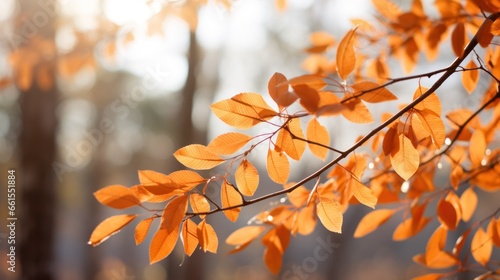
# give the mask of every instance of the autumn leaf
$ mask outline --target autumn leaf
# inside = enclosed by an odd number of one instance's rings
[[[314,114],[317,112],[319,106],[320,98],[319,93],[314,89],[306,85],[298,84],[300,85],[296,85],[292,86],[296,95],[300,98],[300,103],[304,109],[306,109],[309,113]]]
[[[227,124],[236,128],[243,129],[248,129],[266,120],[268,120],[278,115],[264,100],[260,94],[254,93],[241,93],[229,99],[224,100],[211,104],[211,109],[217,117]]]
[[[398,140],[394,142],[394,146],[391,151],[390,157],[391,163],[394,169],[399,176],[406,180],[413,176],[418,169],[420,162],[420,156],[418,151],[412,144],[410,139],[403,134],[400,134],[397,139]]]
[[[118,215],[110,217],[101,222],[93,231],[87,244],[94,246],[93,247],[97,246],[107,239],[112,235],[117,233],[121,229],[128,224],[138,216],[136,215],[128,215],[124,214],[122,215]]]
[[[240,164],[236,170],[235,175],[236,184],[240,192],[244,195],[248,196],[252,196],[255,192],[258,187],[259,183],[259,176],[258,171],[248,160],[243,160]]]
[[[294,118],[289,121],[287,126],[281,129],[279,133],[275,144],[291,158],[295,160],[300,160],[306,148],[305,137],[303,133],[299,119]]]
[[[228,183],[225,179],[221,187],[221,202],[223,208],[231,207],[236,205],[240,205],[243,201],[241,195],[236,190],[234,186]],[[237,219],[242,208],[238,207],[230,209],[222,211],[224,214],[230,221],[235,222]]]
[[[342,103],[343,108],[344,108],[341,112],[344,117],[348,120],[355,123],[373,123],[373,117],[368,109],[359,98],[354,98],[350,100]]]
[[[355,90],[354,94],[362,100],[366,102],[373,103],[377,103],[394,100],[397,100],[397,97],[384,87],[380,87],[378,84],[371,82],[367,81],[364,81],[353,84],[351,87]]]
[[[202,183],[206,182],[207,180],[205,179],[200,175],[196,172],[189,170],[179,170],[173,172],[169,174],[168,175],[169,178],[178,185],[179,185],[183,192],[185,192],[191,190],[195,187]]]
[[[475,70],[465,70],[462,74],[462,84],[469,94],[473,92],[473,91],[476,87],[479,80],[479,71],[480,70],[474,69],[478,67],[477,66],[472,59],[465,67],[465,69],[473,69]]]
[[[257,226],[251,225],[253,226],[247,226],[240,228],[229,235],[225,241],[227,244],[236,246],[244,244],[251,242],[257,238],[266,228],[263,226]]]
[[[431,135],[433,143],[437,148],[441,148],[444,143],[446,136],[445,126],[441,118],[432,111],[426,109],[417,111],[417,115],[421,122],[420,122],[425,130]]]
[[[472,240],[471,247],[471,251],[472,255],[477,262],[483,266],[487,265],[490,259],[492,252],[493,244],[492,239],[480,226],[474,236]]]
[[[201,213],[210,211],[210,205],[207,199],[203,195],[196,193],[192,193],[194,194],[189,195],[189,202],[194,213]],[[200,218],[204,219],[206,215],[201,214],[203,215],[200,215],[199,214]]]
[[[446,226],[447,228],[451,230],[455,230],[459,220],[457,216],[457,213],[455,207],[449,202],[443,199],[441,199],[438,204],[437,209],[438,218],[442,225]]]
[[[95,197],[101,204],[117,209],[123,209],[139,205],[141,204],[140,200],[134,195],[133,191],[126,187],[121,185],[112,185],[101,189],[93,193]]]
[[[467,41],[465,28],[463,22],[458,22],[453,30],[451,38],[452,49],[457,57],[461,57],[463,53],[464,49],[466,45],[466,41]]]
[[[156,217],[151,217],[149,218],[143,219],[142,221],[138,223],[135,229],[135,234],[134,234],[136,245],[138,245],[143,242],[148,232],[153,221]]]
[[[355,198],[361,203],[371,208],[374,208],[377,203],[377,198],[373,193],[373,191],[354,178],[351,178],[350,182],[350,186],[354,195]]]
[[[432,93],[414,107],[416,109],[420,111],[429,110],[439,117],[441,115],[442,109],[441,103],[439,97],[434,93]],[[415,100],[428,91],[428,89],[424,87],[418,87],[414,93],[413,100]]]
[[[364,236],[374,231],[383,224],[387,222],[397,210],[391,209],[381,209],[379,210],[375,210],[369,213],[362,218],[357,227],[354,233],[354,238],[359,238]]]
[[[290,166],[289,162],[287,158],[283,152],[279,152],[275,150],[270,149],[268,150],[266,167],[269,177],[275,182],[281,184],[285,184],[288,179],[289,174],[290,170]]]
[[[307,235],[311,234],[314,230],[317,222],[316,210],[316,206],[312,203],[305,207],[304,207],[299,211],[296,222],[298,229],[299,234],[303,235]]]
[[[487,145],[485,136],[482,130],[479,129],[474,131],[470,140],[469,150],[469,154],[471,161],[475,166],[479,166],[484,158]]]
[[[346,80],[347,76],[353,71],[356,63],[356,58],[354,50],[355,34],[357,27],[355,27],[348,32],[344,36],[340,42],[337,50],[336,61],[337,69],[339,76],[342,80]]]
[[[317,205],[317,214],[322,224],[329,230],[337,233],[341,233],[342,229],[343,217],[342,212],[340,208],[336,202],[333,201],[323,200],[321,198]]]
[[[298,97],[292,93],[288,91],[289,85],[287,79],[283,74],[276,72],[270,79],[268,83],[268,92],[271,97],[278,105],[280,110],[289,106],[296,101]]]
[[[307,143],[309,148],[314,155],[323,160],[325,160],[328,152],[328,148],[327,148],[330,144],[330,136],[327,129],[322,125],[318,121],[315,117],[309,121],[306,131],[307,138],[310,142]]]
[[[187,167],[200,170],[210,169],[223,163],[225,160],[213,153],[206,147],[202,145],[196,144],[192,144],[182,148],[178,150],[173,154],[176,159],[181,163]]]
[[[197,225],[190,219],[188,219],[182,223],[182,235],[181,233],[184,250],[186,254],[186,255],[191,256],[197,247],[199,243],[199,241],[197,231]]]
[[[201,248],[202,248],[204,252],[218,253],[217,252],[218,244],[218,238],[216,233],[212,226],[206,222],[205,218],[198,226],[197,229],[197,233]]]
[[[215,154],[222,155],[229,155],[234,153],[239,150],[253,138],[248,135],[236,132],[228,132],[230,133],[225,133],[218,136],[213,140],[209,144],[207,147],[209,151]]]

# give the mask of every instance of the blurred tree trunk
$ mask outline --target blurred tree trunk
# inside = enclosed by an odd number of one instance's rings
[[[33,80],[29,89],[20,91],[20,102],[22,121],[22,126],[20,136],[20,167],[18,172],[19,180],[19,229],[18,233],[19,239],[19,265],[21,269],[21,279],[38,279],[43,280],[54,279],[53,246],[56,200],[55,176],[52,166],[55,159],[57,122],[55,110],[58,100],[58,94],[52,83],[49,90],[46,86],[42,88]],[[41,13],[41,8],[36,1],[20,0],[21,10],[21,16],[28,20],[35,20],[35,13]],[[47,21],[44,25],[38,23],[35,36],[39,36],[53,40],[55,18],[45,13]],[[54,62],[52,58],[41,57],[41,61],[33,70],[33,78],[40,65],[51,65],[46,78],[54,80]],[[22,34],[29,40],[34,37],[24,35],[27,22],[25,22],[16,30],[16,34]],[[45,6],[55,5],[55,0],[46,0]]]

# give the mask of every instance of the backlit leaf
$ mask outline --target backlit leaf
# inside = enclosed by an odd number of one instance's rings
[[[411,142],[403,133],[398,136],[398,141],[394,142],[394,146],[391,151],[390,159],[393,167],[397,174],[401,176],[404,180],[408,180],[418,169],[420,162],[420,156],[418,151]]]
[[[469,154],[471,161],[475,166],[479,166],[484,158],[487,145],[485,136],[482,130],[478,129],[474,131],[470,140],[469,150]]]
[[[442,147],[446,138],[446,132],[444,123],[441,118],[433,112],[427,109],[423,110],[419,110],[417,113],[418,117],[420,120],[422,125],[432,137],[433,144],[438,148]]]
[[[190,219],[188,219],[182,223],[182,241],[184,246],[184,250],[186,254],[186,255],[191,256],[197,247],[199,243],[199,241],[197,231],[197,225]]]
[[[341,111],[342,115],[348,120],[355,123],[373,123],[373,117],[371,113],[370,113],[368,109],[359,98],[354,98],[350,100],[342,103],[344,110]]]
[[[236,132],[228,132],[230,133],[225,133],[218,136],[213,140],[209,144],[207,147],[212,153],[222,155],[229,155],[234,153],[241,149],[246,144],[253,138],[248,135]]]
[[[121,185],[111,185],[98,190],[94,194],[95,198],[102,204],[114,208],[119,209],[123,209],[142,204],[136,196],[135,196],[133,191],[126,187]]]
[[[437,116],[441,116],[442,108],[441,103],[439,97],[434,93],[432,93],[414,107],[416,109],[420,111],[429,110],[436,114]],[[419,87],[415,92],[413,97],[413,101],[419,97],[427,91],[428,89],[424,87]]]
[[[445,200],[441,199],[438,204],[437,209],[438,218],[442,225],[446,226],[447,228],[451,230],[455,230],[456,227],[458,222],[456,209],[454,207],[450,202]]]
[[[136,215],[129,215],[123,214],[125,215],[118,215],[110,217],[101,222],[93,231],[88,242],[91,246],[97,246],[107,239],[112,235],[117,233],[121,229],[128,224],[138,216]]]
[[[203,170],[212,168],[223,163],[225,160],[213,153],[205,146],[197,144],[192,144],[182,148],[178,150],[173,154],[176,159],[185,166],[194,169]]]
[[[466,45],[466,33],[465,29],[464,24],[463,22],[458,22],[453,30],[451,38],[451,42],[452,46],[454,52],[457,57],[461,57],[463,53],[463,51]]]
[[[337,50],[336,59],[337,70],[339,76],[342,80],[346,80],[347,76],[353,71],[356,64],[356,58],[354,50],[355,34],[357,27],[355,27],[345,34],[340,42]]]
[[[258,187],[259,183],[259,176],[258,171],[248,160],[243,160],[240,164],[236,170],[235,175],[236,184],[238,188],[242,194],[248,196],[252,196],[255,192]]]
[[[389,220],[396,211],[393,209],[381,209],[379,210],[375,210],[369,213],[362,218],[357,227],[354,233],[354,238],[359,238],[364,236],[374,231],[383,224]]]
[[[241,93],[229,99],[226,99],[215,103],[211,105],[211,109],[217,117],[227,124],[236,128],[243,129],[247,129],[256,125],[263,121],[269,120],[278,114],[266,103],[261,95],[256,93]]]
[[[373,193],[373,191],[354,178],[352,178],[350,182],[350,186],[354,195],[355,198],[361,203],[369,207],[374,208],[377,203],[377,198]]]
[[[228,236],[225,242],[230,245],[240,245],[248,243],[252,241],[258,237],[266,228],[263,226],[247,226],[240,228],[232,233]]]
[[[134,234],[136,245],[138,245],[143,242],[146,236],[155,217],[152,217],[144,219],[142,221],[138,223],[135,229],[135,234]]]
[[[483,266],[486,266],[490,259],[492,252],[493,245],[492,238],[482,229],[484,228],[479,227],[474,236],[472,240],[471,247],[471,252],[474,258],[477,262]]]
[[[376,103],[394,100],[397,100],[397,97],[384,87],[380,87],[378,84],[371,82],[367,81],[364,81],[353,84],[351,87],[355,90],[354,94],[357,95],[362,94],[358,97],[366,102],[372,103]]]
[[[222,207],[225,208],[242,204],[242,198],[240,194],[235,190],[234,186],[230,185],[225,179],[221,187],[221,199]],[[222,211],[224,214],[230,221],[235,222],[237,219],[242,208],[238,207],[239,208],[234,208]]]
[[[264,261],[266,265],[266,266],[274,275],[278,274],[282,266],[283,258],[283,254],[272,244],[268,246],[267,246],[264,252]]]
[[[184,192],[192,189],[202,183],[206,182],[206,179],[205,179],[200,175],[196,172],[189,170],[178,170],[180,171],[175,171],[169,174],[168,177],[174,182],[180,186]]]
[[[204,252],[206,252],[217,253],[218,243],[218,238],[216,233],[212,226],[210,224],[206,223],[206,220],[203,220],[198,226],[197,231],[198,237],[200,244],[200,245]]]
[[[431,274],[427,274],[420,276],[412,278],[412,280],[438,280],[445,275],[442,273],[429,273]]]
[[[324,227],[333,232],[340,233],[342,232],[342,228],[343,218],[342,212],[339,206],[336,202],[320,199],[317,205],[317,214]]]
[[[393,240],[398,241],[400,241],[405,240],[414,236],[420,232],[430,221],[431,220],[430,218],[422,217],[417,219],[416,217],[412,217],[405,220],[397,226],[393,234]]]
[[[314,114],[318,110],[320,99],[318,92],[314,89],[306,85],[294,85],[293,88],[295,93],[300,99],[300,103],[304,109],[306,109],[309,113]]]
[[[307,206],[302,208],[299,213],[297,217],[297,221],[296,221],[298,228],[298,232],[302,235],[307,235],[313,232],[315,228],[317,220],[316,210],[316,206],[312,203]]]
[[[279,152],[275,150],[270,149],[268,150],[266,167],[269,177],[275,182],[281,184],[285,184],[288,179],[289,174],[290,170],[290,165],[287,157],[283,152]]]
[[[462,73],[462,84],[469,94],[476,88],[479,78],[479,70],[467,70]],[[465,67],[467,69],[472,69],[477,68],[477,66],[472,59]]]
[[[277,103],[280,109],[281,110],[286,107],[290,106],[292,104],[296,101],[298,97],[292,93],[288,91],[289,85],[287,82],[287,78],[282,74],[277,72],[276,71],[270,79],[268,83],[268,90],[269,94],[273,100]]]
[[[193,213],[201,213],[210,211],[210,205],[207,199],[203,195],[196,193],[192,193],[194,194],[189,195],[189,202],[193,211]],[[202,219],[206,216],[204,215],[199,215]]]
[[[322,125],[318,122],[316,118],[314,118],[309,121],[306,132],[307,140],[312,141],[308,143],[309,148],[314,155],[323,160],[325,160],[328,151],[327,147],[330,145],[330,136],[327,129]],[[323,145],[323,146],[318,145],[314,144],[317,143]]]
[[[283,151],[291,158],[295,160],[300,160],[304,151],[306,147],[305,137],[302,130],[299,118],[294,118],[289,121],[287,126],[279,131],[276,143],[276,145]]]

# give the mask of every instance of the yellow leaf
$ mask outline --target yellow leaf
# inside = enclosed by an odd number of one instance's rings
[[[204,251],[205,252],[217,253],[218,243],[218,238],[215,231],[211,225],[207,223],[206,224],[206,220],[203,220],[198,226],[197,230],[199,242],[201,247]]]
[[[374,208],[377,202],[377,198],[373,193],[373,191],[354,178],[353,177],[350,181],[350,186],[352,189],[355,198],[361,203],[369,207]]]
[[[194,194],[189,195],[189,202],[194,213],[201,213],[210,211],[210,205],[207,199],[203,195],[196,193],[192,193]],[[206,215],[198,215],[203,219]]]
[[[146,236],[155,217],[152,217],[144,219],[142,221],[138,223],[135,229],[134,237],[135,239],[136,245],[138,245],[143,242]]]
[[[288,90],[289,86],[286,78],[283,74],[275,72],[268,82],[268,90],[269,94],[274,101],[278,104],[280,110],[291,105],[297,100],[297,96]]]
[[[213,153],[206,147],[202,145],[197,144],[193,144],[184,147],[178,150],[174,153],[174,157],[181,163],[185,166],[194,169],[203,170],[210,169],[218,165],[222,164],[225,160]]]
[[[182,241],[184,246],[184,250],[186,254],[186,255],[191,256],[197,247],[199,243],[197,232],[197,225],[190,218],[182,223]]]
[[[354,50],[355,34],[357,27],[355,27],[348,32],[342,39],[339,44],[337,51],[336,58],[337,71],[339,76],[342,80],[346,80],[347,76],[354,70],[356,63],[356,58]]]
[[[216,154],[223,155],[229,155],[234,153],[239,150],[253,138],[245,134],[234,132],[229,133],[221,134],[211,141],[207,147],[211,152]]]
[[[235,231],[228,236],[225,242],[230,245],[240,245],[245,244],[251,242],[259,236],[266,228],[263,226],[245,226]]]
[[[330,136],[326,128],[319,123],[316,118],[312,118],[309,122],[306,130],[307,140],[309,140],[308,144],[309,148],[314,155],[323,160],[326,158],[328,150],[326,147],[329,147],[330,143]],[[314,144],[316,143],[321,145]]]
[[[394,142],[394,146],[391,151],[390,157],[391,163],[393,167],[397,174],[403,178],[404,180],[408,180],[418,169],[420,162],[420,156],[418,151],[411,142],[404,134],[400,134],[397,139],[398,140]]]
[[[269,176],[273,181],[280,184],[284,184],[287,182],[290,170],[290,166],[289,162],[287,158],[283,152],[279,152],[275,150],[269,149],[268,151],[266,168]]]
[[[257,170],[248,160],[243,160],[238,167],[235,173],[236,184],[238,188],[242,194],[248,196],[252,196],[255,192],[258,187],[259,183],[259,175]]]
[[[493,243],[492,238],[480,227],[475,234],[472,240],[471,247],[471,252],[474,258],[477,262],[483,266],[487,265],[490,259],[492,253]]]
[[[479,72],[477,69],[475,70],[468,70],[463,72],[462,75],[462,84],[469,94],[473,92],[473,91],[476,87],[479,79]],[[467,69],[471,69],[477,68],[477,66],[472,59],[465,67]]]
[[[375,210],[369,213],[362,218],[357,227],[354,233],[354,238],[359,238],[364,236],[374,231],[383,224],[388,221],[391,217],[396,211],[393,209],[381,209],[379,210]]]
[[[118,215],[110,217],[101,222],[93,231],[88,242],[88,244],[93,246],[97,246],[107,239],[112,235],[117,233],[121,229],[137,217],[137,215],[129,215],[123,214],[125,215]]]
[[[376,103],[394,100],[397,100],[397,97],[384,87],[380,87],[378,84],[371,82],[367,81],[363,81],[353,84],[351,87],[355,90],[354,94],[364,101],[372,103]]]
[[[136,196],[135,196],[133,191],[126,187],[121,185],[112,185],[101,189],[93,193],[95,197],[101,204],[114,208],[119,209],[123,209],[142,204]]]
[[[229,184],[225,179],[221,187],[221,199],[222,207],[225,208],[242,204],[242,198],[240,194],[236,190],[233,185]],[[224,214],[230,221],[235,222],[237,219],[242,208],[240,207],[222,211]]]
[[[268,120],[278,115],[264,100],[260,94],[254,93],[241,93],[229,99],[220,101],[211,105],[211,109],[217,117],[227,124],[236,128],[243,129],[248,129],[263,121]]]
[[[474,131],[470,140],[469,150],[469,154],[471,161],[472,162],[474,166],[480,166],[481,162],[484,158],[487,145],[485,136],[482,130],[478,129]]]
[[[304,140],[305,138],[298,118],[294,118],[289,121],[287,126],[281,129],[279,133],[275,144],[291,158],[295,160],[300,160],[304,151],[305,151],[306,144]]]
[[[340,208],[336,202],[327,200],[320,199],[317,205],[317,214],[322,224],[329,230],[337,233],[341,233],[342,229],[343,217],[342,212]]]

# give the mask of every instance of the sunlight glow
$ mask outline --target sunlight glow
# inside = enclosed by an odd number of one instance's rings
[[[153,13],[148,6],[145,1],[129,0],[107,0],[104,5],[104,13],[108,19],[117,24],[122,25],[128,23],[140,23],[144,22],[151,17]]]

